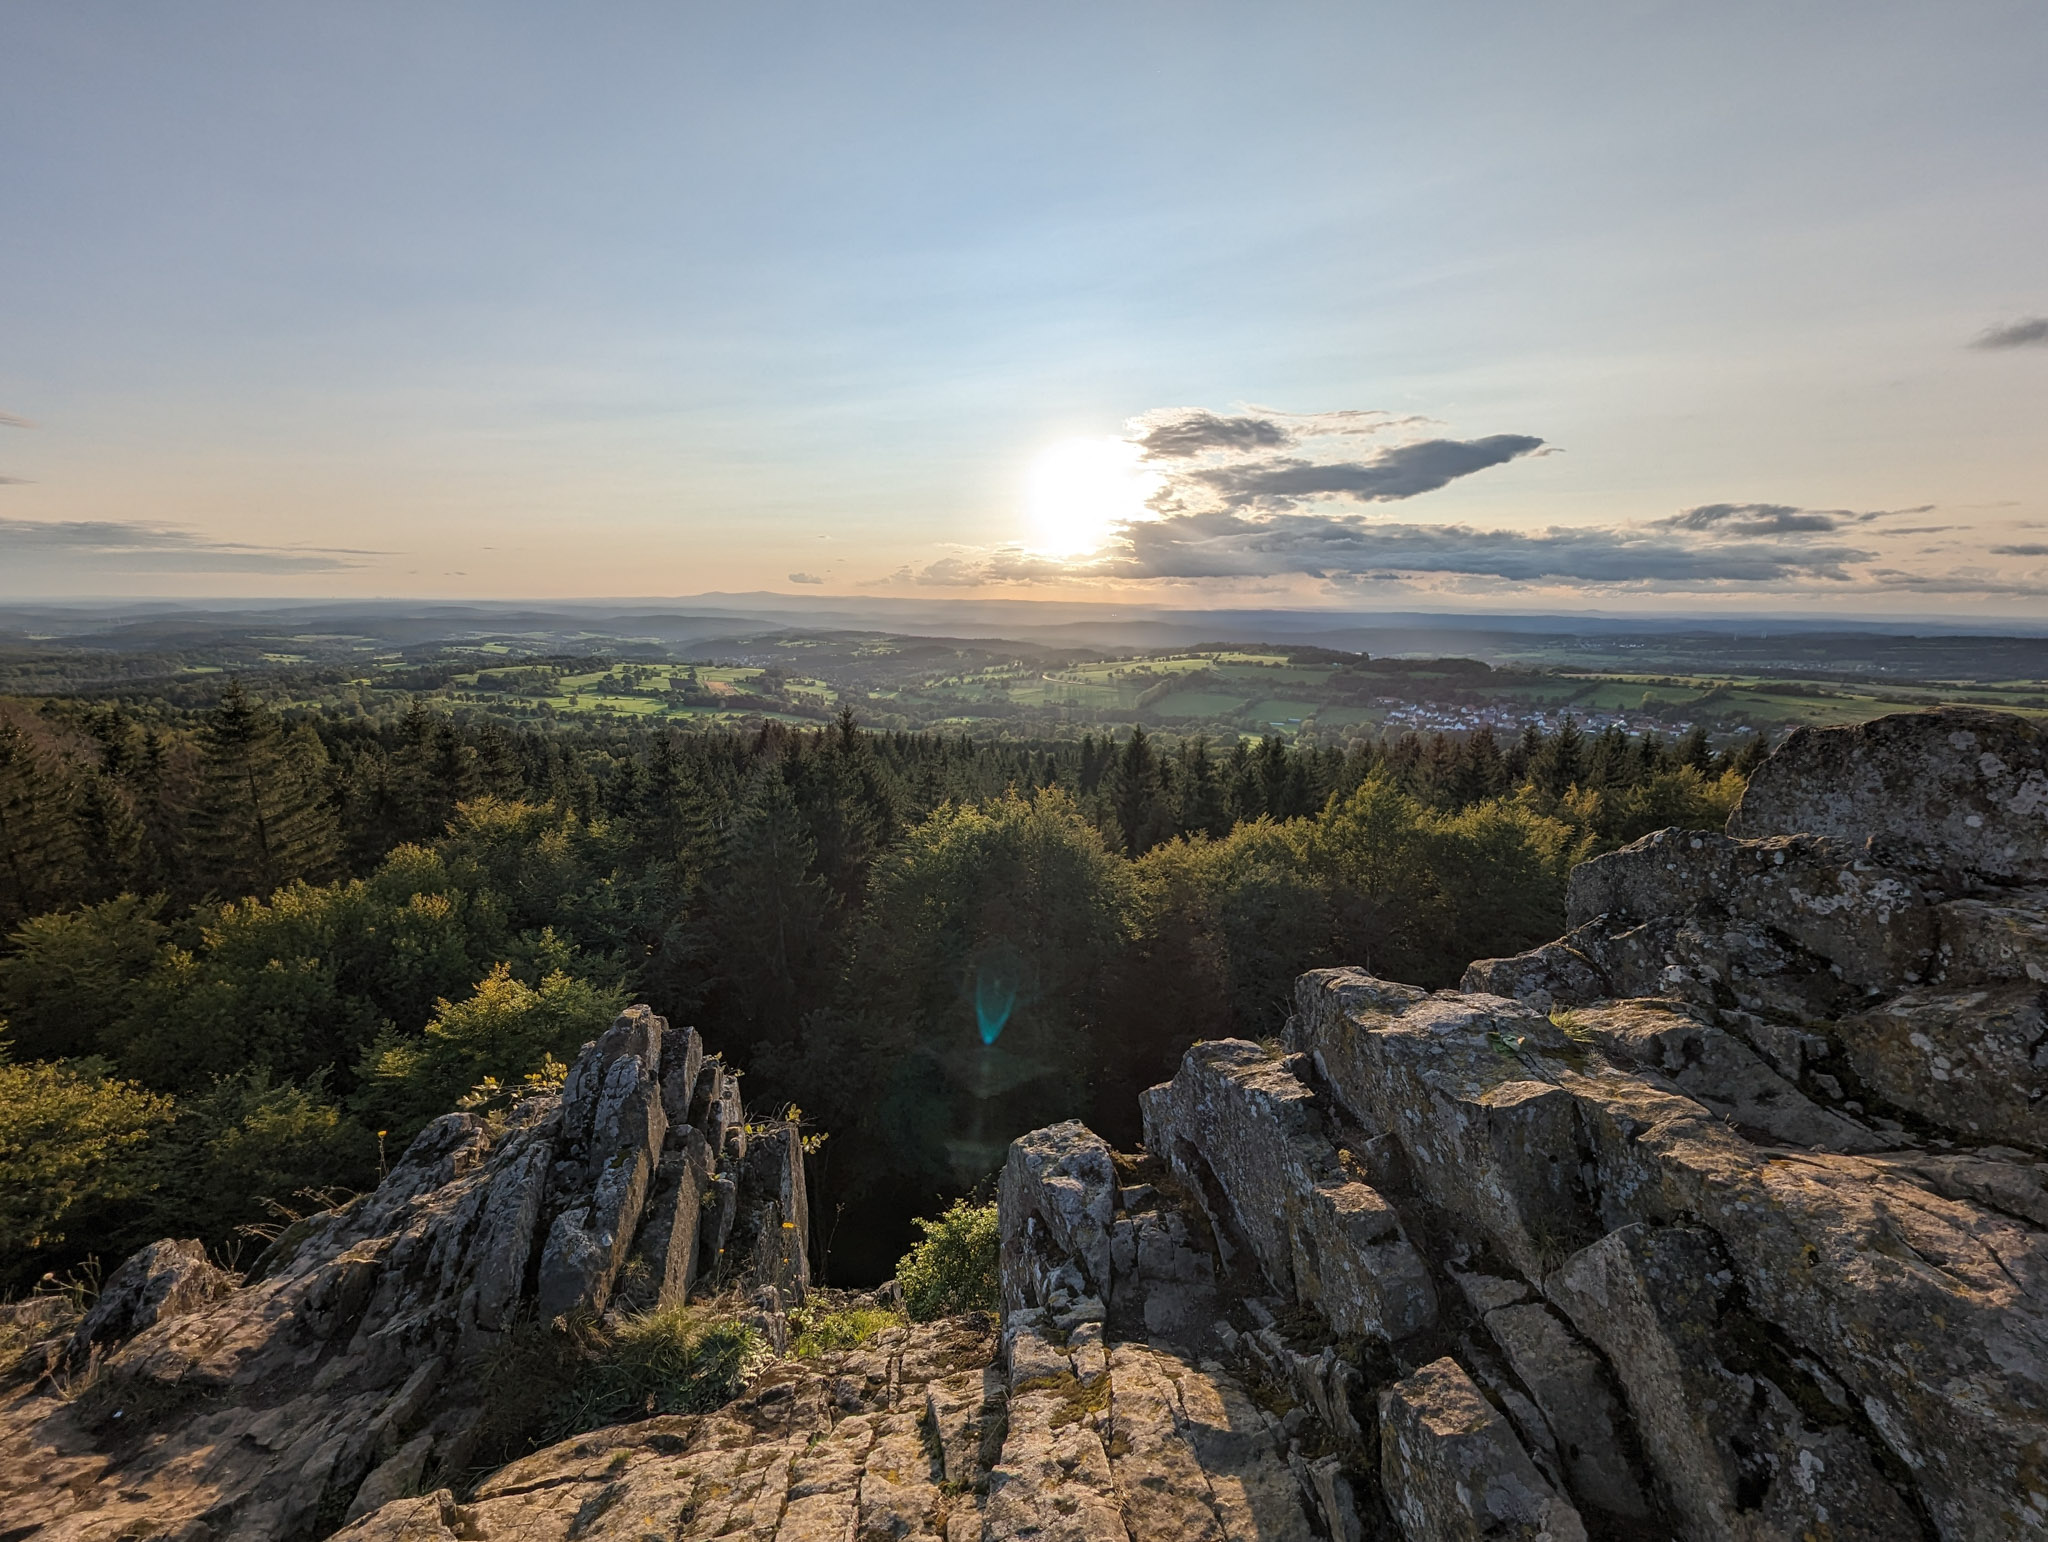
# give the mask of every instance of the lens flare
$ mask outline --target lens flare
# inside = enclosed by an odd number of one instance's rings
[[[1019,986],[1019,969],[1016,959],[1005,949],[979,963],[976,968],[974,1002],[981,1040],[985,1046],[993,1045],[1009,1019],[1016,1003]]]

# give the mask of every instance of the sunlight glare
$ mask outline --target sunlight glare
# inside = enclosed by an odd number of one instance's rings
[[[1141,465],[1139,446],[1115,437],[1064,439],[1043,451],[1032,461],[1027,482],[1027,510],[1033,532],[1032,548],[1052,557],[1072,557],[1096,552],[1108,543],[1117,525],[1147,517],[1146,501],[1158,479]]]

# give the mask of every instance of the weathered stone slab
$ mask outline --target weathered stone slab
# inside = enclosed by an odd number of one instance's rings
[[[2048,742],[2038,724],[2014,715],[1963,708],[1896,714],[1854,726],[1796,729],[1753,774],[1727,826],[1731,836],[1759,836],[1802,832],[1870,846],[1883,860],[1930,871],[1960,870],[2002,883],[2048,882]]]
[[[1005,1311],[1041,1304],[1046,1274],[1070,1263],[1077,1272],[1077,1286],[1106,1300],[1111,1290],[1110,1232],[1113,1225],[1118,1184],[1108,1145],[1083,1125],[1072,1120],[1021,1136],[1010,1145],[998,1193]]]
[[[1620,1518],[1640,1522],[1648,1519],[1650,1510],[1644,1486],[1627,1459],[1623,1429],[1626,1416],[1599,1358],[1545,1305],[1532,1303],[1497,1307],[1487,1313],[1484,1322],[1518,1378],[1533,1397],[1558,1445],[1558,1456],[1580,1501]]]
[[[1984,986],[2024,980],[2048,986],[2048,889],[2035,888],[2001,891],[1994,896],[1952,900],[1937,906],[1941,981],[1952,987]]]
[[[1893,1143],[1850,1119],[1816,1104],[1736,1037],[1674,1003],[1638,1000],[1572,1009],[1565,1032],[1620,1064],[1657,1077],[1738,1127],[1772,1141],[1837,1151],[1863,1152],[1881,1149]]]
[[[1276,1289],[1319,1307],[1339,1333],[1402,1339],[1435,1321],[1435,1298],[1427,1270],[1406,1237],[1394,1210],[1376,1190],[1346,1173],[1308,1088],[1271,1054],[1246,1040],[1220,1040],[1191,1046],[1174,1080],[1141,1095],[1148,1147],[1169,1159],[1202,1199],[1221,1238],[1243,1236]]]
[[[1826,960],[1851,984],[1889,991],[1930,977],[1937,941],[1934,913],[1909,875],[1877,865],[1853,847],[1811,835],[1774,836],[1753,841],[1674,829],[1653,833],[1622,849],[1581,864],[1570,873],[1567,904],[1568,924],[1576,929],[1604,916],[1610,932],[1627,924],[1686,917],[1705,902],[1730,919],[1765,926]]]
[[[1444,1357],[1387,1388],[1380,1397],[1380,1472],[1387,1503],[1408,1542],[1475,1542],[1514,1539],[1534,1542],[1584,1542],[1586,1534],[1580,1515],[1542,1477],[1509,1428],[1455,1361]]]
[[[1879,1098],[1951,1130],[1974,1137],[2048,1148],[2048,992],[2031,982],[1970,991],[1909,990],[1868,1011],[1840,1019],[1829,1030],[1861,1083]]]
[[[1914,1536],[1919,1524],[1909,1505],[1879,1472],[1871,1446],[1852,1428],[1850,1410],[1815,1421],[1792,1398],[1814,1388],[1805,1406],[1829,1408],[1826,1389],[1788,1357],[1772,1355],[1732,1308],[1734,1273],[1710,1235],[1695,1229],[1633,1226],[1614,1233],[1575,1257],[1554,1277],[1553,1293],[1589,1337],[1600,1343],[1623,1382],[1648,1459],[1673,1500],[1675,1514],[1688,1537],[1746,1539],[1822,1534],[1860,1542]]]

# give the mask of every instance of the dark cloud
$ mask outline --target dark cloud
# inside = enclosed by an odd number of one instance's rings
[[[2024,544],[1994,546],[1990,548],[1991,554],[2026,557],[2048,557],[2048,544],[2040,543],[2028,543]]]
[[[787,575],[789,582],[808,585],[822,585],[824,581],[821,577],[803,572],[793,572]]]
[[[1168,410],[1148,415],[1135,425],[1131,441],[1139,446],[1147,460],[1190,458],[1211,451],[1246,453],[1282,447],[1294,441],[1290,430],[1272,418],[1253,416],[1223,416],[1200,409]]]
[[[1686,509],[1676,515],[1651,522],[1655,527],[1696,532],[1712,539],[1782,536],[1832,532],[1906,514],[1928,513],[1932,504],[1897,510],[1860,511],[1840,509],[1817,510],[1771,503],[1713,503]],[[1892,535],[1937,533],[1954,527],[1942,526],[1887,530]]]
[[[1697,506],[1654,523],[1662,527],[1700,532],[1717,537],[1826,532],[1836,530],[1845,522],[1844,516],[1834,511],[1814,511],[1786,505],[1717,503]]]
[[[2048,317],[2024,317],[2006,325],[1989,328],[1972,341],[1971,346],[1978,349],[1999,350],[2033,346],[2048,346]]]
[[[15,414],[0,411],[0,426],[23,428],[32,428],[38,426],[31,420]]]
[[[1768,582],[1796,578],[1848,579],[1846,564],[1868,561],[1873,554],[1848,546],[1765,540],[1704,542],[1642,527],[1553,528],[1538,532],[1484,530],[1462,525],[1384,525],[1331,516],[1293,513],[1259,521],[1224,512],[1176,516],[1126,527],[1127,549],[1106,565],[1115,576],[1133,578],[1212,578],[1305,574],[1322,577],[1390,572],[1462,575],[1520,581],[1556,580],[1595,584],[1726,582]]]
[[[0,485],[31,485],[31,479],[0,475]]]
[[[917,575],[920,583],[959,586],[1093,576],[1137,580],[1210,580],[1301,575],[1346,582],[1392,580],[1415,575],[1442,575],[1507,581],[1610,585],[1761,583],[1801,580],[1850,581],[1849,565],[1871,561],[1873,554],[1858,548],[1796,539],[1707,540],[1659,526],[1553,528],[1532,532],[1478,529],[1467,525],[1373,524],[1360,518],[1298,513],[1256,518],[1227,510],[1177,515],[1124,526],[1118,548],[1088,564],[1069,565],[1014,552],[944,559]]]
[[[346,549],[267,547],[207,540],[181,528],[115,521],[44,522],[0,519],[0,557],[40,553],[88,558],[118,571],[261,572],[308,572],[363,567],[358,559],[379,553]]]
[[[1434,439],[1392,447],[1368,459],[1321,464],[1299,459],[1269,460],[1207,468],[1186,473],[1180,482],[1199,486],[1225,509],[1287,509],[1317,498],[1342,498],[1362,502],[1400,500],[1440,489],[1451,481],[1537,450],[1544,442],[1532,436],[1502,434],[1469,441]],[[1169,488],[1158,501],[1164,510],[1185,507],[1178,489]]]

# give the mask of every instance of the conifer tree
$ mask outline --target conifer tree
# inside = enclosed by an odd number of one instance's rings
[[[1174,834],[1172,819],[1166,803],[1160,764],[1142,727],[1137,726],[1114,762],[1110,779],[1111,802],[1127,855],[1136,858]]]
[[[1210,754],[1209,740],[1203,734],[1182,743],[1180,754],[1180,775],[1178,779],[1179,825],[1182,832],[1220,838],[1228,833],[1230,826],[1226,789]]]
[[[713,915],[720,948],[721,974],[744,1016],[771,1037],[785,1037],[795,1030],[827,901],[826,887],[812,870],[816,849],[778,763],[772,759],[759,766],[748,781],[729,825],[722,878],[715,896]]]
[[[1706,728],[1696,724],[1678,741],[1674,752],[1679,763],[1691,767],[1704,775],[1711,775],[1714,769],[1714,756]]]
[[[73,815],[73,790],[39,758],[26,735],[12,723],[0,723],[0,931],[10,931],[28,917],[73,900],[81,875],[83,853]]]
[[[322,783],[326,757],[318,739],[309,729],[287,735],[275,715],[249,698],[239,683],[232,681],[201,730],[202,782],[193,831],[207,884],[222,895],[266,894],[295,878],[322,879],[336,866],[339,832]]]
[[[1572,715],[1567,713],[1563,717],[1557,732],[1546,740],[1532,767],[1532,774],[1543,792],[1554,798],[1562,797],[1572,786],[1583,783],[1585,775],[1585,738]]]

